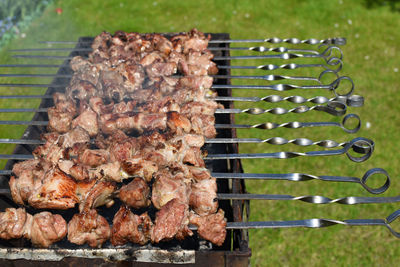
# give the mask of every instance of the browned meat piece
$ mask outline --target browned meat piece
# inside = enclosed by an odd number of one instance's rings
[[[175,73],[177,72],[177,67],[176,63],[172,62],[162,63],[163,62],[158,62],[150,65],[145,68],[146,72],[146,73],[150,79],[153,79],[162,76],[170,76]]]
[[[186,90],[190,88],[191,89],[197,90],[202,89],[208,89],[212,88],[213,78],[209,76],[187,76],[189,77],[184,77],[180,78],[178,83],[177,84],[177,90],[185,89],[186,87]]]
[[[210,35],[206,38],[203,33],[200,32],[196,29],[192,29],[191,31],[186,34],[183,34],[177,35],[171,38],[174,48],[176,51],[185,53],[186,54],[190,51],[202,51],[206,50],[208,46],[208,42],[211,37]]]
[[[191,189],[190,186],[190,180],[186,179],[182,173],[179,173],[173,176],[168,169],[164,169],[155,175],[156,179],[153,185],[152,190],[152,203],[157,209],[161,209],[165,205],[172,199],[178,199],[180,203],[188,204]]]
[[[126,206],[122,205],[118,212],[115,215],[113,221],[111,240],[111,243],[115,246],[123,245],[129,241],[135,243],[142,245],[146,244],[150,240],[151,230],[153,225],[149,216],[145,213],[139,216],[132,213]]]
[[[191,116],[191,120],[192,132],[197,134],[201,134],[205,136],[207,138],[215,138],[217,133],[215,127],[214,128],[215,121],[215,117],[210,115],[198,115],[196,114]]]
[[[143,177],[147,182],[151,181],[153,174],[158,171],[158,166],[156,162],[149,160],[145,160],[142,155],[135,155],[123,162],[122,163],[122,169],[129,175]]]
[[[165,37],[158,34],[154,34],[152,40],[155,50],[157,50],[166,55],[168,55],[171,51],[173,47],[172,43],[166,38]]]
[[[70,62],[71,69],[75,72],[79,71],[82,68],[86,67],[86,65],[90,64],[89,61],[88,61],[80,56],[76,56],[72,58]]]
[[[80,114],[78,117],[73,120],[72,125],[73,128],[79,126],[87,131],[90,136],[92,137],[97,135],[99,131],[99,127],[97,118],[97,114],[93,111],[87,103],[81,101]]]
[[[177,84],[179,80],[179,78],[171,77],[163,76],[159,85],[159,91],[164,95],[168,95],[174,92]]]
[[[173,133],[178,133],[176,134],[181,135],[183,132],[188,133],[189,133],[191,129],[191,125],[189,119],[182,115],[176,112],[171,112],[167,113],[168,118],[167,120],[167,124],[170,129]]]
[[[31,215],[26,213],[24,209],[20,208],[19,209],[11,208],[7,208],[4,212],[0,212],[0,239],[10,239],[21,238],[23,235],[29,238],[28,233],[29,235],[31,225],[32,217]]]
[[[71,81],[70,85],[66,88],[66,94],[69,98],[73,99],[86,100],[92,98],[90,97],[99,96],[102,92],[103,91],[99,91],[96,87],[96,85],[90,82],[85,80],[81,80],[77,78],[76,78]]]
[[[61,170],[75,179],[75,180],[79,181],[89,179],[89,174],[88,169],[87,167],[80,164],[77,164],[71,160],[62,160],[58,162],[58,166]]]
[[[91,140],[90,139],[89,133],[83,128],[78,126],[73,129],[65,134],[60,136],[59,141],[60,145],[64,148],[68,148],[72,147],[76,144],[83,143],[87,143]]]
[[[71,220],[68,224],[68,240],[72,243],[80,245],[87,243],[92,247],[101,247],[103,243],[107,241],[110,237],[111,233],[110,227],[108,223],[105,218],[98,214],[96,210],[93,209],[79,214],[75,214]]]
[[[121,187],[119,191],[119,196],[120,200],[129,206],[134,208],[137,209],[149,206],[151,202],[149,198],[150,190],[150,189],[146,182],[141,178],[136,178],[133,180],[128,184]]]
[[[115,161],[116,162],[112,162],[101,165],[94,169],[90,169],[89,172],[89,177],[90,179],[99,180],[104,178],[105,179],[111,181],[120,182],[125,178],[127,178],[127,174],[123,171],[121,170],[121,166],[119,162]]]
[[[29,160],[16,163],[13,167],[13,171],[18,177],[11,176],[9,183],[10,188],[12,197],[14,201],[18,204],[23,205],[28,200],[32,193],[39,189],[42,185],[42,180],[46,172],[49,168],[48,164],[45,164],[45,162],[38,160]]]
[[[75,101],[74,103],[72,100],[68,99],[66,95],[62,93],[57,92],[53,94],[53,101],[57,110],[66,112],[72,114],[72,116],[75,116],[77,110],[76,109]]]
[[[195,225],[198,227],[197,231],[200,237],[210,241],[214,244],[220,246],[224,243],[226,236],[226,220],[224,217],[224,212],[220,209],[217,213],[209,215],[203,216],[196,215],[192,212],[190,215],[190,223]]]
[[[48,114],[49,120],[48,129],[51,131],[55,131],[59,133],[64,133],[68,132],[71,128],[71,126],[73,118],[73,114],[60,110],[59,111],[56,107],[52,107],[48,109]]]
[[[100,80],[102,84],[103,90],[106,97],[115,101],[118,102],[122,100],[125,94],[125,91],[123,87],[123,76],[115,70],[109,69],[111,70],[103,70],[100,75]]]
[[[175,237],[181,239],[188,235],[190,236],[193,234],[188,228],[188,218],[189,212],[187,204],[181,203],[179,199],[172,199],[166,204],[156,214],[155,224],[152,231],[151,236],[151,242],[158,243],[163,240],[169,240]]]
[[[149,66],[154,63],[161,62],[165,62],[165,60],[164,55],[157,51],[155,51],[148,54],[141,59],[140,64],[145,67]]]
[[[54,215],[49,212],[41,212],[33,216],[31,229],[30,232],[30,238],[33,245],[44,248],[48,247],[52,244],[59,241],[65,237],[67,233],[67,224],[61,215],[55,214]]]
[[[133,113],[134,114],[126,113],[121,114],[108,114],[101,116],[101,123],[102,131],[107,134],[111,134],[117,130],[121,130],[125,132],[129,132],[134,130],[140,133],[144,131],[153,130],[160,129],[158,130],[163,130],[166,128],[166,124],[167,118],[166,114],[155,114]]]
[[[188,166],[188,170],[195,180],[197,180],[197,181],[211,178],[210,172],[206,168],[202,167]]]
[[[79,153],[78,158],[78,163],[88,166],[92,167],[96,167],[106,163],[110,161],[110,155],[108,151],[103,149],[86,149],[82,152],[84,153]]]
[[[124,81],[123,84],[124,88],[128,94],[138,90],[142,89],[142,83],[144,82],[146,74],[145,73],[144,69],[141,65],[137,64],[121,64],[117,67],[117,71],[122,75]]]
[[[218,108],[218,104],[216,102],[207,100],[207,101],[198,102],[194,101],[188,102],[182,105],[181,109],[181,113],[186,114],[188,114],[188,116],[196,114],[209,115],[214,116],[215,110],[216,109]]]
[[[106,113],[111,113],[113,109],[114,105],[114,102],[112,101],[111,100],[109,104],[104,104],[103,99],[100,97],[93,97],[89,99],[89,104],[93,111],[97,113],[99,116]]]
[[[37,189],[33,187],[30,196],[29,194],[28,202],[32,207],[40,209],[66,209],[73,208],[78,201],[78,199],[76,196],[76,189],[77,185],[75,181],[63,172],[57,168],[52,168],[47,172],[42,180],[40,185]],[[20,180],[16,180],[17,182]]]
[[[206,179],[199,181],[196,183],[192,183],[190,198],[190,206],[195,212],[201,216],[212,214],[216,212],[218,208],[217,193],[217,186],[215,177],[214,178]]]
[[[83,188],[79,188],[81,198],[79,208],[80,212],[83,212],[104,205],[108,207],[112,206],[114,204],[113,195],[114,191],[116,190],[116,186],[114,182],[104,181],[97,181],[90,189],[84,192]],[[85,187],[86,189],[89,187]]]

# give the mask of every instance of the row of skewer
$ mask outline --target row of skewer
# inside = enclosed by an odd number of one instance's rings
[[[301,106],[291,109],[279,108],[263,109],[259,108],[237,109],[217,109],[216,114],[221,114],[231,113],[236,114],[245,113],[253,115],[267,114],[280,115],[290,113],[303,113],[313,110],[325,112],[334,116],[344,116],[348,106],[359,107],[363,105],[364,101],[363,97],[353,94],[355,86],[350,77],[338,75],[343,65],[342,59],[343,54],[340,48],[336,46],[345,44],[345,39],[337,38],[322,40],[313,39],[301,40],[294,38],[287,39],[271,38],[262,40],[215,40],[216,43],[224,42],[235,43],[266,42],[274,44],[281,43],[319,45],[318,49],[292,49],[283,47],[271,48],[263,46],[245,47],[230,47],[229,50],[252,51],[263,53],[268,52],[275,52],[280,54],[268,54],[244,56],[214,57],[215,61],[225,60],[274,59],[288,60],[298,58],[321,58],[326,64],[301,64],[291,63],[279,65],[270,64],[253,66],[239,65],[217,65],[221,69],[256,69],[268,71],[279,69],[292,70],[302,68],[322,68],[323,70],[318,77],[289,76],[285,75],[240,76],[214,75],[215,79],[239,79],[273,81],[282,80],[303,80],[317,82],[317,85],[276,84],[272,85],[215,85],[211,88],[218,90],[231,89],[245,90],[249,89],[270,90],[277,91],[325,89],[334,92],[334,97],[330,98],[319,96],[308,98],[297,95],[286,97],[278,95],[270,95],[263,97],[216,97],[215,101],[231,101],[276,103],[285,101],[297,104],[309,103],[318,104],[311,107]],[[288,152],[245,154],[222,154],[208,155],[205,159],[209,160],[220,159],[277,158],[290,158],[302,156],[327,156],[345,154],[354,162],[366,161],[371,155],[374,149],[374,144],[372,140],[359,137],[347,142],[338,142],[331,140],[324,140],[314,141],[304,138],[287,139],[279,137],[273,137],[268,139],[246,138],[221,138],[207,139],[205,143],[263,143],[277,145],[294,144],[300,146],[308,146],[315,145],[325,148],[332,148],[343,147],[335,150],[301,152]],[[361,179],[354,177],[330,176],[318,176],[300,173],[274,174],[211,173],[216,179],[246,179],[302,181],[314,180],[359,183],[370,193],[377,194],[385,192],[390,186],[390,178],[388,173],[380,168],[373,168],[365,173]],[[273,228],[302,227],[317,228],[340,224],[353,226],[364,225],[379,225],[386,226],[396,237],[400,237],[389,225],[393,221],[400,215],[400,210],[391,214],[385,219],[346,220],[342,221],[323,219],[296,220],[292,221],[229,222],[226,229]],[[297,200],[317,204],[327,204],[334,203],[352,205],[352,204],[400,202],[400,197],[346,197],[334,199],[321,196],[309,196],[238,194],[219,194],[218,199],[247,200]],[[341,122],[299,122],[295,121],[284,123],[264,122],[251,125],[235,124],[219,124],[215,125],[217,129],[242,128],[252,128],[270,130],[281,127],[295,129],[307,127],[319,127],[334,126],[341,127],[345,132],[354,133],[361,128],[361,120],[357,114],[347,114]],[[70,78],[70,75],[48,74],[0,74],[0,77],[29,78]],[[0,67],[15,68],[64,68],[68,65],[52,64],[4,64]],[[373,188],[367,186],[366,181],[375,174],[383,174],[386,178],[386,182],[381,187]],[[14,53],[55,51],[62,52],[79,51],[75,48],[46,48],[42,49],[25,49],[13,50]],[[0,99],[51,99],[50,95],[2,95]],[[15,58],[31,58],[65,60],[71,59],[65,56],[16,54]],[[34,125],[43,126],[47,125],[47,121],[0,121],[1,125]],[[42,144],[42,140],[16,139],[0,139],[0,143],[15,144]],[[15,88],[47,87],[51,84],[21,84],[1,83],[0,87]],[[27,108],[23,109],[0,109],[0,113],[35,112],[47,112],[47,109]],[[32,155],[6,155],[2,154],[0,159],[8,159],[21,160],[30,159]],[[334,74],[337,78],[327,84],[322,84],[322,79],[327,74]],[[346,123],[350,119],[357,119],[356,127],[349,128]],[[47,44],[75,44],[75,42],[43,42]],[[1,170],[0,175],[8,176],[12,172],[8,170]],[[350,149],[360,154],[360,158],[350,155]],[[343,89],[339,89],[346,81],[349,85],[343,94]],[[9,189],[1,189],[0,194],[5,195],[9,194]],[[80,49],[81,52],[90,52],[90,49]],[[65,88],[66,84],[57,84],[57,86]],[[210,48],[215,51],[221,48]]]

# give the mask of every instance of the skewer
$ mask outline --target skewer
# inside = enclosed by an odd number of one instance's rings
[[[392,222],[400,216],[400,210],[397,210],[384,219],[352,219],[346,220],[322,219],[308,219],[302,220],[280,221],[263,221],[255,222],[257,221],[249,222],[228,222],[226,229],[249,229],[282,228],[292,228],[296,227],[315,228],[319,228],[331,226],[339,224],[349,226],[385,226],[395,237],[400,238],[400,233],[395,231],[390,225]],[[198,229],[195,227],[189,225],[189,229],[193,230]]]
[[[259,124],[250,125],[240,124],[216,124],[214,125],[216,129],[229,129],[233,128],[240,129],[250,129],[254,128],[266,130],[270,130],[282,127],[287,128],[293,129],[297,129],[307,127],[319,127],[334,126],[341,127],[345,131],[349,133],[355,133],[360,129],[361,125],[361,121],[358,115],[354,114],[348,114],[343,118],[341,123],[337,122],[299,122],[295,121],[286,123],[279,124],[271,122],[267,122]],[[49,121],[0,121],[0,125],[28,125],[47,126]],[[358,122],[354,128],[350,128],[346,123],[350,118],[355,118]]]
[[[306,53],[319,54],[319,51],[315,50],[305,49],[297,49],[282,47],[274,47],[256,46],[251,47],[208,47],[207,49],[210,51],[244,51],[267,52],[271,52],[286,53],[297,52]],[[56,52],[91,52],[94,50],[91,48],[80,48],[73,47],[69,48],[35,48],[15,49],[7,50],[10,52],[45,52],[49,51]]]
[[[289,69],[293,70],[298,68],[315,67],[321,67],[332,71],[338,73],[342,68],[342,61],[337,58],[332,58],[326,62],[331,66],[338,66],[337,68],[333,69],[329,67],[324,64],[298,64],[292,63],[280,65],[269,64],[265,65],[254,66],[220,65],[216,65],[220,69],[255,69],[268,70],[285,69]],[[60,65],[52,64],[0,64],[0,67],[4,67],[11,68],[9,67],[34,68],[52,68],[71,67],[67,64]]]
[[[275,44],[281,43],[298,44],[305,44],[314,45],[321,44],[346,45],[346,38],[340,37],[331,38],[323,39],[317,39],[313,38],[307,39],[289,38],[283,39],[276,37],[261,39],[240,39],[218,40],[210,40],[209,43],[249,43],[258,42],[263,43],[263,42]],[[71,44],[75,45],[79,42],[73,41],[41,41],[38,43],[49,44]],[[78,43],[88,43],[90,44],[94,41],[82,41]]]
[[[304,181],[317,180],[335,182],[348,182],[361,184],[369,193],[376,194],[380,194],[384,192],[389,188],[391,183],[389,175],[384,169],[380,168],[372,168],[365,173],[361,179],[356,177],[330,176],[318,176],[309,174],[299,173],[274,174],[262,173],[211,173],[211,176],[220,179],[230,179],[263,180],[282,180],[299,182],[300,181]],[[385,184],[378,188],[370,188],[366,183],[374,174],[381,174],[385,175],[386,179]]]
[[[215,160],[238,159],[286,159],[298,157],[303,156],[331,156],[345,154],[347,155],[349,159],[355,162],[362,162],[366,160],[371,156],[374,149],[374,141],[365,138],[359,137],[355,138],[346,144],[342,149],[323,151],[295,152],[286,152],[264,153],[242,154],[209,154],[203,159],[208,160]],[[18,154],[0,154],[0,159],[4,159],[25,160],[32,159],[35,157],[32,155]],[[360,147],[364,147],[363,151],[359,151],[362,156],[354,156],[350,155],[348,151],[352,149],[356,151]]]
[[[344,182],[357,183],[363,186],[369,193],[376,194],[380,194],[385,192],[389,188],[391,183],[389,174],[383,169],[379,168],[372,168],[365,173],[361,179],[356,177],[330,176],[318,176],[309,174],[299,173],[274,174],[262,173],[211,173],[211,176],[218,179],[235,179],[258,180],[282,180],[298,182],[303,181],[318,180],[332,182]],[[369,187],[366,183],[371,177],[376,174],[381,174],[385,175],[386,179],[385,183],[381,186],[377,188]],[[12,170],[0,170],[0,175],[4,175],[9,176],[12,174]]]
[[[290,143],[295,145],[302,146],[309,146],[316,145],[325,148],[333,148],[343,146],[341,147],[347,146],[348,142],[339,143],[335,141],[331,140],[327,140],[313,141],[309,139],[305,138],[298,138],[290,140],[280,137],[273,137],[268,139],[250,138],[217,138],[205,139],[205,143],[210,144],[216,144],[247,143],[264,143],[274,145],[285,145]],[[0,143],[5,144],[18,144],[37,145],[41,145],[46,143],[45,141],[34,139],[0,139]],[[370,149],[363,146],[361,147],[354,146],[354,150],[359,153],[366,153],[366,149]]]
[[[228,124],[215,124],[215,129],[229,129],[233,128],[240,129],[250,129],[255,128],[259,129],[270,130],[282,127],[286,128],[295,129],[307,127],[315,127],[336,126],[340,127],[345,131],[349,133],[355,133],[360,129],[361,125],[361,120],[358,115],[354,114],[349,114],[342,118],[342,123],[336,122],[298,122],[296,121],[279,124],[271,122],[267,122],[259,124],[250,125]],[[346,122],[352,118],[356,119],[358,123],[354,128],[349,128],[349,125],[346,126]]]
[[[275,115],[281,115],[289,113],[304,113],[312,110],[321,111],[328,113],[334,116],[341,116],[345,114],[347,109],[346,105],[340,102],[329,102],[326,106],[318,105],[310,107],[306,106],[299,106],[291,109],[287,109],[279,107],[275,108],[267,109],[258,108],[238,109],[216,109],[214,114],[238,114],[245,113],[253,115],[259,115],[263,114],[268,113]],[[30,113],[35,112],[43,113],[47,112],[48,108],[20,108],[16,109],[0,109],[0,113],[18,113],[25,112]],[[140,112],[139,110],[135,112]]]

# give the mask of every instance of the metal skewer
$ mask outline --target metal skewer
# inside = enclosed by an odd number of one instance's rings
[[[325,151],[294,152],[287,152],[265,153],[241,154],[209,154],[203,159],[207,160],[236,159],[286,159],[298,157],[303,156],[329,156],[345,154],[347,155],[349,159],[355,162],[362,162],[366,160],[371,156],[374,149],[374,141],[364,138],[360,137],[352,140],[341,149]],[[16,154],[0,154],[0,159],[4,159],[25,160],[32,159],[35,157],[32,155]],[[356,150],[360,147],[365,147],[364,151],[362,151],[361,156],[356,157],[349,154],[350,149]]]
[[[391,183],[389,174],[383,169],[379,168],[372,168],[365,173],[361,179],[356,177],[330,176],[318,176],[309,174],[299,173],[274,174],[262,173],[211,173],[211,176],[218,179],[235,179],[258,180],[282,180],[298,182],[303,181],[317,180],[333,182],[344,182],[357,183],[363,186],[369,193],[376,194],[380,194],[385,192],[389,188]],[[369,187],[366,183],[374,174],[381,174],[385,175],[386,179],[384,184],[377,188]],[[12,170],[0,170],[0,175],[6,175],[8,176],[12,174]]]
[[[329,102],[326,106],[318,105],[310,107],[306,106],[299,106],[291,109],[287,109],[279,107],[275,108],[267,109],[258,108],[238,109],[216,109],[214,114],[238,114],[245,113],[253,115],[258,115],[268,113],[276,115],[281,115],[289,113],[304,113],[312,110],[321,111],[328,113],[334,116],[341,116],[345,114],[347,109],[346,105],[340,102]],[[26,112],[30,113],[35,112],[44,113],[48,111],[48,108],[20,108],[16,109],[0,109],[0,113],[17,113]],[[139,110],[133,110],[133,112],[142,112]]]
[[[218,40],[210,40],[209,43],[249,43],[258,42],[263,43],[263,42],[275,44],[281,43],[298,44],[307,44],[312,45],[325,44],[342,45],[346,45],[346,38],[340,37],[331,38],[323,39],[317,39],[313,38],[307,39],[289,38],[283,39],[276,37],[260,39],[240,39]],[[76,44],[79,42],[73,41],[41,41],[38,43],[49,44]],[[82,41],[78,43],[88,43],[90,44],[94,41]]]
[[[250,138],[217,138],[205,139],[205,143],[210,144],[223,143],[221,144],[240,143],[264,143],[274,145],[284,145],[289,143],[300,146],[309,146],[316,145],[325,148],[333,148],[341,146],[344,147],[349,143],[346,142],[339,143],[335,141],[331,140],[327,140],[313,141],[309,139],[305,138],[298,138],[290,140],[280,137],[273,137],[268,139]],[[5,144],[24,144],[41,145],[47,143],[43,140],[31,139],[0,139],[0,143]],[[369,148],[363,146],[359,147],[355,145],[354,150],[359,153],[366,153]]]
[[[389,175],[384,169],[380,168],[372,168],[365,173],[361,179],[356,177],[330,176],[318,176],[309,174],[299,173],[272,174],[264,173],[211,173],[211,176],[220,179],[229,179],[262,180],[277,180],[296,181],[294,182],[302,181],[319,180],[323,181],[338,182],[348,182],[361,184],[369,193],[376,194],[380,194],[384,192],[389,188],[391,183]],[[386,181],[381,187],[375,188],[369,187],[366,183],[371,177],[376,174],[382,174],[386,177]]]
[[[279,124],[271,122],[267,122],[259,124],[249,125],[243,124],[215,124],[215,129],[229,129],[233,128],[240,129],[250,129],[254,128],[266,130],[270,130],[282,127],[286,128],[295,129],[307,127],[315,127],[336,126],[340,127],[345,131],[349,133],[355,133],[360,129],[361,125],[361,120],[358,115],[354,114],[349,114],[342,118],[342,123],[336,122],[296,122],[298,121],[283,123]],[[349,126],[346,126],[346,122],[353,118],[357,120],[357,125],[353,128],[349,128]]]
[[[239,222],[228,222],[226,229],[246,229],[285,228],[303,227],[308,228],[319,228],[331,226],[339,224],[343,225],[352,226],[385,226],[392,234],[398,238],[400,238],[400,233],[395,231],[390,225],[392,222],[400,216],[400,210],[397,210],[384,219],[352,219],[346,220],[322,219],[311,219],[299,220],[283,221],[279,221]],[[198,229],[195,227],[189,225],[189,229],[193,230]]]

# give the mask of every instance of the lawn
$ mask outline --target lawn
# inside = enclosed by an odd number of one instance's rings
[[[288,139],[303,137],[315,141],[327,139],[343,142],[362,136],[374,140],[376,144],[374,154],[368,161],[361,163],[351,162],[345,155],[330,157],[303,157],[285,160],[244,160],[243,164],[245,171],[251,173],[278,173],[301,172],[317,175],[332,175],[361,177],[369,168],[378,167],[386,169],[392,177],[392,187],[382,196],[397,196],[400,189],[400,162],[398,154],[400,150],[400,114],[396,108],[400,102],[399,81],[400,56],[398,51],[400,40],[400,13],[391,11],[389,7],[381,6],[368,9],[363,1],[232,1],[87,1],[57,1],[48,7],[40,18],[36,19],[26,31],[0,52],[0,63],[26,63],[26,60],[11,58],[7,50],[12,48],[45,47],[36,42],[46,40],[75,40],[80,36],[93,36],[104,30],[112,32],[117,30],[147,32],[168,32],[185,31],[195,27],[205,32],[228,32],[235,39],[273,37],[324,38],[342,36],[347,38],[347,44],[342,47],[344,55],[344,67],[340,74],[349,76],[355,81],[356,93],[365,97],[365,106],[361,108],[349,108],[348,113],[358,113],[362,120],[362,128],[357,134],[347,134],[337,127],[306,128],[302,129],[248,130],[239,130],[239,137],[268,138],[278,136]],[[399,241],[383,227],[356,227],[335,226],[321,229],[250,230],[251,262],[253,266],[280,265],[294,266],[395,265],[400,251]],[[251,202],[251,220],[281,220],[313,218],[349,219],[358,218],[384,218],[399,207],[395,204],[376,204],[347,206],[337,204],[323,205],[309,204],[297,201],[258,201]],[[248,192],[255,193],[289,194],[294,196],[309,195],[321,195],[332,198],[351,196],[372,196],[357,184],[314,181],[305,182],[255,181],[247,183]],[[269,121],[279,123],[292,121],[313,122],[342,120],[322,112],[311,111],[304,114],[264,115],[237,115],[236,123],[249,124]],[[294,145],[274,146],[268,144],[242,145],[239,152],[310,151],[320,149],[316,146],[301,148]],[[233,74],[253,75],[280,74],[299,76],[317,76],[321,68],[268,72],[262,71],[234,71]],[[299,91],[278,93],[283,96],[296,95],[311,97],[318,95],[333,97],[332,92],[321,90]],[[24,128],[0,126],[0,138],[20,136]],[[235,90],[235,96],[264,96],[278,92],[262,90]],[[43,93],[42,89],[7,89],[1,89],[1,94],[28,93],[35,94]],[[283,60],[236,61],[232,64],[284,64]],[[0,107],[27,107],[26,101],[0,100]],[[295,104],[281,102],[277,104],[260,103],[254,104],[260,108],[295,107]],[[10,153],[13,147],[0,145],[0,153]],[[296,63],[324,62],[322,60],[290,60]],[[49,74],[52,70],[38,69],[31,72]],[[240,108],[249,107],[253,104],[244,102],[235,105]],[[0,83],[9,82],[22,82],[15,79],[0,79]],[[380,176],[377,181],[370,181],[369,185],[378,185],[383,180]],[[23,82],[46,82],[50,79],[28,80]],[[27,119],[25,114],[17,114],[14,119]],[[1,73],[12,73],[15,69],[1,69]],[[9,119],[9,114],[0,114],[0,120]],[[29,101],[29,107],[37,106],[38,101]],[[258,81],[253,84],[273,84],[265,81]],[[56,7],[64,11],[59,15],[55,12]],[[246,84],[250,81],[234,81],[238,84]],[[20,74],[29,71],[20,69]]]

